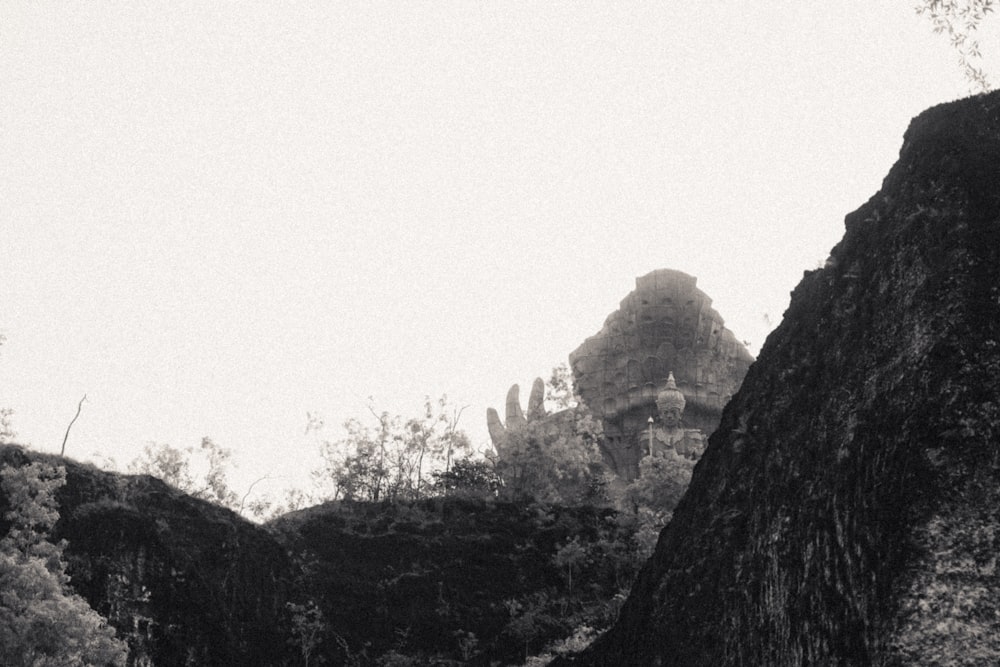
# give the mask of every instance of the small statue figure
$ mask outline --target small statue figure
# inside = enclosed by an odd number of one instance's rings
[[[647,455],[663,457],[668,450],[673,450],[679,455],[692,460],[698,459],[704,451],[706,438],[700,430],[683,428],[682,416],[686,401],[682,392],[677,387],[672,371],[669,375],[665,389],[658,394],[656,403],[659,414],[658,426],[651,417],[649,427],[640,437],[640,445]]]

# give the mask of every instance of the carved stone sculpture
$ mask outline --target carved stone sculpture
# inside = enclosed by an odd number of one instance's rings
[[[500,457],[504,456],[504,446],[509,433],[524,428],[527,424],[529,419],[534,419],[545,415],[544,403],[544,381],[540,378],[535,378],[529,400],[527,418],[522,410],[519,397],[519,384],[511,385],[506,398],[505,419],[502,423],[497,412],[493,407],[487,409],[487,426],[492,441]]]
[[[649,418],[649,425],[645,432],[639,434],[638,449],[646,448],[645,455],[662,457],[672,450],[681,456],[691,459],[698,459],[704,451],[707,437],[700,430],[684,428],[682,418],[686,400],[682,392],[678,390],[672,373],[669,374],[665,388],[658,396],[656,402],[659,413],[659,421]]]
[[[544,408],[544,381],[540,378],[536,378],[533,383],[528,403],[528,409],[526,415],[522,410],[519,397],[519,385],[515,384],[509,389],[506,400],[505,419],[502,423],[495,408],[487,408],[487,425],[490,436],[499,458],[503,459],[506,453],[506,442],[511,434],[523,429],[530,423],[541,429],[540,434],[551,434],[572,429],[572,423],[576,416],[575,409],[572,408],[549,414]]]
[[[638,445],[641,433],[648,428],[648,419],[657,415],[656,398],[665,387],[671,371],[676,378],[675,384],[686,400],[686,420],[688,426],[710,435],[718,425],[723,407],[738,389],[753,359],[749,352],[724,325],[723,319],[711,306],[712,300],[696,286],[696,278],[679,271],[662,269],[636,279],[636,289],[624,298],[619,309],[607,318],[602,329],[570,354],[570,363],[579,397],[603,423],[604,433],[603,452],[607,461],[620,476],[632,480],[638,473],[638,462],[649,449]]]
[[[711,299],[696,287],[696,278],[675,270],[661,269],[636,279],[636,289],[622,300],[620,309],[607,318],[601,331],[584,342],[569,357],[576,390],[583,404],[602,422],[603,434],[600,444],[605,463],[624,480],[636,479],[641,458],[649,453],[649,419],[654,417],[653,437],[685,456],[696,458],[704,448],[705,441],[719,423],[722,409],[739,387],[754,358],[725,326],[721,317],[711,306]],[[488,431],[501,459],[508,434],[536,421],[552,433],[571,424],[576,414],[572,409],[548,415],[543,408],[544,383],[536,378],[529,398],[527,416],[521,409],[518,384],[511,387],[508,395],[504,422],[492,407],[487,411]],[[665,395],[667,411],[657,409],[657,396]],[[685,424],[680,423],[681,413],[685,415]]]

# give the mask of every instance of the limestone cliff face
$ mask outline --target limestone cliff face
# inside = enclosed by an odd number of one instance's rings
[[[696,284],[696,278],[676,270],[661,269],[636,279],[636,289],[623,299],[618,310],[608,316],[600,332],[589,338],[569,356],[577,391],[594,415],[600,417],[604,426],[605,454],[619,474],[629,478],[636,476],[642,452],[636,442],[649,417],[657,415],[655,400],[672,372],[687,401],[684,416],[685,425],[710,434],[718,425],[723,407],[737,390],[753,359],[749,352],[724,325],[722,317],[711,307],[712,301]]]
[[[824,269],[808,272],[793,293],[790,307],[724,414],[686,494],[637,581],[616,625],[576,662],[585,665],[1000,665],[1000,576],[996,567],[1000,535],[1000,144],[1000,93],[934,107],[913,120],[896,163],[876,196],[846,219],[846,232]]]

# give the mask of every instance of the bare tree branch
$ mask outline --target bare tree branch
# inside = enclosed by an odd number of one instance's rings
[[[74,417],[69,424],[66,430],[62,444],[60,456],[64,456],[66,444],[71,428],[80,415],[82,409],[82,405],[88,396],[85,393],[78,403],[78,408]]]
[[[271,475],[264,475],[253,482],[249,487],[246,492],[243,496],[240,502],[238,513],[242,515],[245,505],[246,501],[250,495],[253,489],[258,483],[262,481],[271,479]]]

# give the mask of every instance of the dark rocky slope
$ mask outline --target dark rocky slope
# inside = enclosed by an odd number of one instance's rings
[[[934,107],[912,121],[899,156],[878,194],[846,219],[846,233],[823,269],[807,272],[793,294],[790,307],[726,410],[685,496],[634,587],[617,623],[576,663],[590,665],[1000,665],[1000,585],[996,565],[1000,527],[1000,93]]]
[[[303,566],[302,589],[317,605],[330,625],[315,653],[331,664],[350,664],[348,654],[366,664],[435,665],[517,665],[548,643],[568,636],[581,624],[607,625],[621,602],[611,602],[633,580],[641,561],[629,526],[621,524],[613,510],[588,507],[563,508],[452,497],[424,500],[409,504],[329,503],[287,515],[271,524]],[[559,565],[556,554],[568,545],[579,554],[569,578],[566,565]]]
[[[66,555],[72,587],[103,615],[130,647],[129,665],[281,665],[296,655],[286,640],[290,635],[285,603],[289,598],[292,563],[284,548],[266,531],[224,508],[190,497],[149,476],[128,476],[105,472],[72,460],[30,452],[15,446],[1,446],[0,466],[20,466],[37,459],[67,468],[67,483],[56,495],[61,514],[52,538],[69,540]],[[7,511],[7,500],[0,495],[0,517]],[[0,534],[5,534],[9,526],[0,520]]]
[[[632,582],[642,560],[632,524],[609,509],[545,507],[455,496],[404,503],[328,503],[286,515],[265,526],[254,525],[227,509],[191,497],[150,476],[118,474],[10,445],[0,445],[0,468],[37,460],[66,467],[67,484],[56,492],[60,515],[51,538],[68,540],[66,557],[72,588],[109,621],[130,648],[129,666],[233,665],[263,667],[304,664],[300,642],[293,629],[296,619],[288,603],[323,614],[308,664],[365,665],[521,664],[527,655],[571,634],[580,625],[607,626],[621,604],[620,592]],[[10,508],[0,492],[0,518]],[[10,527],[0,519],[0,536]]]

